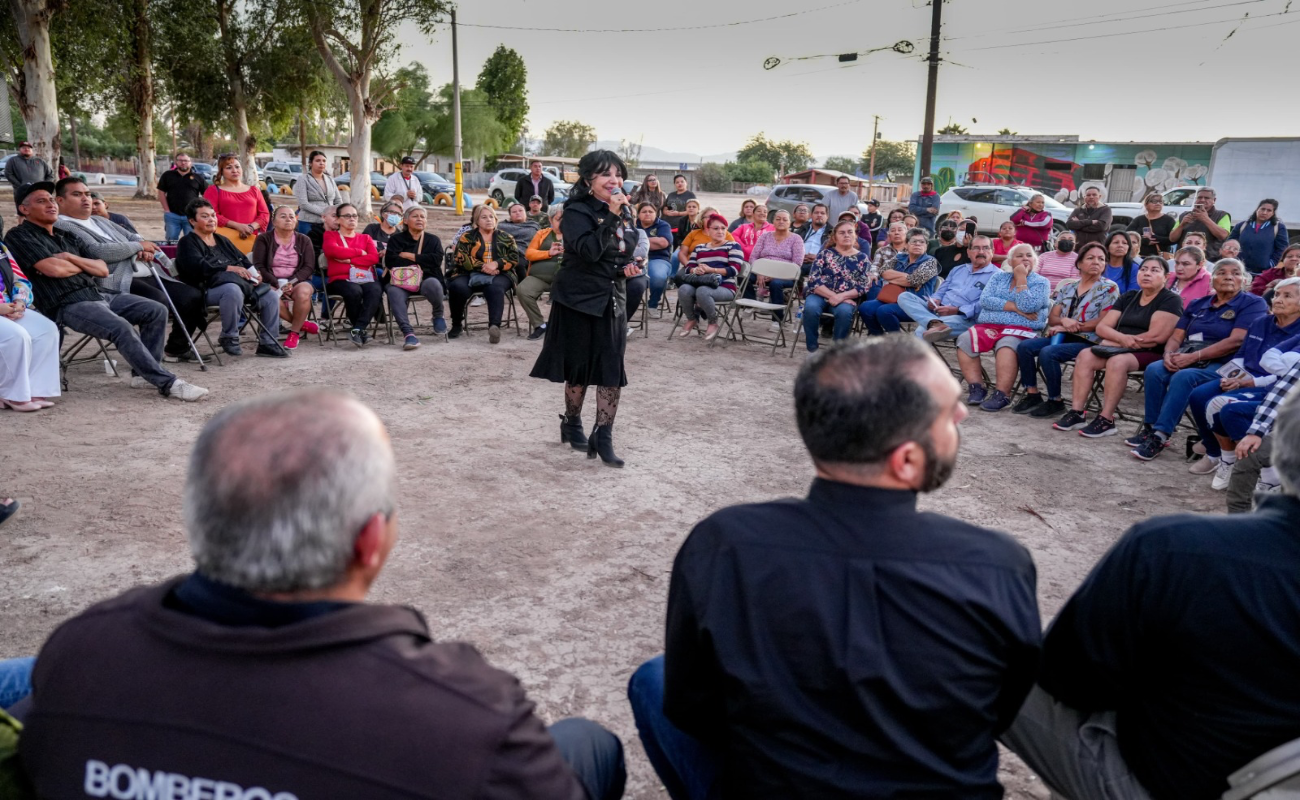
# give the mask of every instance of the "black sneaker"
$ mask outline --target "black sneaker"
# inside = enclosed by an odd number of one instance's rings
[[[289,352],[283,347],[277,343],[273,345],[260,343],[259,344],[256,350],[256,356],[278,358],[289,358]]]
[[[1055,417],[1063,413],[1066,409],[1064,401],[1059,399],[1054,400],[1046,400],[1032,410],[1028,415],[1032,418],[1046,418]]]
[[[457,339],[463,334],[463,326],[459,323],[454,323],[447,335],[449,339]]]
[[[219,344],[224,353],[231,356],[242,356],[242,349],[238,339],[220,339]]]
[[[527,337],[528,340],[536,340],[545,336],[545,326],[537,326]]]
[[[986,400],[988,395],[986,387],[982,384],[970,384],[968,388],[968,396],[966,401],[968,405],[976,406],[981,404]]]
[[[1140,460],[1145,461],[1150,461],[1155,459],[1165,448],[1168,444],[1167,440],[1161,438],[1158,434],[1153,431],[1143,441],[1139,446],[1131,450],[1131,453]]]
[[[1082,412],[1071,409],[1055,423],[1053,425],[1054,429],[1062,431],[1069,431],[1078,429],[1084,427],[1087,423],[1087,418]]]
[[[1114,420],[1109,420],[1098,414],[1088,425],[1079,431],[1079,435],[1088,438],[1099,438],[1117,434]]]
[[[355,346],[359,348],[363,347],[365,343],[364,333],[358,329],[352,329],[349,334],[349,341]]]
[[[1140,447],[1147,437],[1151,435],[1153,431],[1152,425],[1144,422],[1136,434],[1124,440],[1125,445],[1134,448]]]
[[[1027,414],[1042,405],[1044,402],[1040,394],[1028,394],[1011,409],[1014,414]]]

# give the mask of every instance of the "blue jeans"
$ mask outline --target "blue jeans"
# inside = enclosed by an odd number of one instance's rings
[[[584,718],[570,718],[561,720],[550,726],[548,730],[563,758],[573,771],[584,788],[589,800],[617,800],[623,796],[626,778],[624,754],[621,742],[615,735],[598,724]]]
[[[298,221],[296,228],[296,232],[306,235],[310,233],[312,226],[312,222],[302,221]]]
[[[184,213],[174,213],[169,211],[164,213],[165,233],[165,238],[170,241],[176,241],[193,230],[192,225]]]
[[[786,302],[786,292],[792,290],[796,281],[790,280],[771,279],[768,283],[768,287],[770,294],[768,302],[783,304]],[[772,313],[775,320],[782,321],[784,317],[784,310],[779,310]]]
[[[671,262],[665,259],[652,259],[647,262],[647,272],[649,279],[649,293],[648,308],[657,309],[666,288],[667,281],[673,272]]]
[[[1222,449],[1213,433],[1218,433],[1237,440],[1243,437],[1253,418],[1254,412],[1268,390],[1249,387],[1226,392],[1218,391],[1210,392],[1208,387],[1219,388],[1218,381],[1200,386],[1192,392],[1190,400],[1190,411],[1208,456],[1219,458]],[[1213,427],[1208,420],[1208,403],[1219,395],[1244,399],[1239,402],[1230,403],[1217,413]],[[1237,420],[1244,415],[1245,427],[1240,426]],[[1229,426],[1241,435],[1231,434],[1225,425]]]
[[[0,710],[11,708],[15,704],[31,693],[31,675],[35,661],[35,657],[25,657],[0,661]]]
[[[1037,388],[1037,369],[1041,368],[1045,380],[1048,399],[1057,400],[1062,399],[1062,365],[1073,360],[1091,344],[1079,342],[1065,342],[1053,345],[1051,337],[1041,337],[1033,339],[1021,341],[1016,349],[1020,370],[1021,385],[1026,389]]]
[[[140,376],[166,396],[176,376],[161,367],[168,312],[165,306],[154,301],[127,294],[115,294],[107,301],[83,301],[64,306],[59,311],[59,323],[68,329],[112,342],[132,370],[132,374]]]
[[[1219,393],[1218,384],[1220,377],[1215,368],[1184,368],[1170,374],[1162,361],[1153,363],[1145,369],[1145,409],[1144,422],[1152,425],[1155,430],[1170,436],[1191,401],[1194,390],[1213,381],[1214,393]]]
[[[832,341],[840,341],[847,338],[851,330],[856,306],[850,302],[844,302],[832,307],[824,297],[816,294],[809,294],[805,300],[803,318],[803,324],[808,352],[815,352],[818,348],[819,329],[823,312],[831,313],[834,317]]]
[[[938,315],[931,311],[927,299],[913,293],[905,293],[900,296],[897,305],[909,317],[917,323],[915,334],[916,338],[922,338],[930,323],[937,320],[950,328],[954,339],[973,326],[974,321],[963,314],[949,315]]]
[[[672,800],[708,800],[716,795],[714,785],[717,773],[717,760],[711,751],[695,738],[679,729],[668,720],[663,711],[664,693],[664,659],[662,655],[648,661],[638,668],[629,681],[628,696],[641,741],[648,758]]]

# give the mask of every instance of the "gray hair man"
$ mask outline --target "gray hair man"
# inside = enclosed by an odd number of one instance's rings
[[[1077,800],[1162,797],[1217,798],[1229,788],[1228,776],[1262,754],[1300,736],[1300,583],[1300,558],[1295,521],[1300,515],[1300,399],[1294,392],[1277,412],[1273,461],[1284,491],[1262,497],[1256,513],[1218,516],[1184,514],[1150,519],[1133,526],[1107,553],[1058,615],[1046,634],[1040,680],[1003,741],[1058,794]]]
[[[615,736],[587,720],[564,720],[547,731],[515,678],[489,666],[469,644],[434,641],[423,618],[411,608],[365,603],[398,538],[396,463],[385,429],[374,413],[349,395],[309,389],[261,397],[226,407],[207,423],[194,448],[184,490],[184,520],[196,571],[101,603],[59,627],[36,660],[22,744],[23,763],[39,796],[144,796],[161,782],[179,796],[294,798],[439,796],[595,800],[622,796],[622,748]]]
[[[1220,259],[1220,244],[1230,236],[1232,223],[1230,214],[1216,208],[1217,192],[1211,187],[1202,187],[1197,190],[1192,210],[1188,211],[1181,215],[1169,235],[1171,242],[1179,242],[1187,233],[1200,232],[1206,235],[1206,258],[1212,261]]]

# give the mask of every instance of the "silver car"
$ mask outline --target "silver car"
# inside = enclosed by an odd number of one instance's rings
[[[288,186],[292,188],[303,171],[301,163],[297,162],[270,161],[260,171],[260,178],[266,181],[273,182],[278,186]]]
[[[767,197],[765,203],[768,209],[768,219],[771,220],[777,210],[785,210],[793,216],[794,209],[802,203],[810,207],[817,203],[825,203],[829,194],[838,191],[836,186],[807,184],[789,184],[775,187]],[[866,214],[869,209],[865,202],[859,201],[857,205],[859,216]]]
[[[1043,194],[1046,209],[1054,219],[1051,241],[1063,230],[1073,210],[1058,202],[1045,192],[1040,192],[1028,187],[991,184],[973,184],[951,188],[941,196],[940,222],[954,211],[960,211],[964,218],[976,217],[979,232],[995,236],[1002,223],[1006,222],[1036,194]]]

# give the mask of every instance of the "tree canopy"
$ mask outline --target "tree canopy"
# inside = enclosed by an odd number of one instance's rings
[[[597,140],[595,128],[580,121],[562,120],[556,122],[545,131],[542,146],[543,154],[571,158],[581,158]]]
[[[900,176],[912,174],[915,164],[915,144],[911,142],[899,142],[883,140],[877,140],[875,155],[875,176],[883,176],[892,181]],[[871,160],[870,145],[864,150],[859,166],[863,175],[869,172]]]
[[[807,143],[798,143],[788,140],[779,141],[767,139],[764,133],[760,132],[751,137],[748,141],[737,153],[736,162],[741,163],[758,160],[767,163],[777,175],[783,175],[808,169],[815,158]]]
[[[510,149],[519,137],[530,109],[527,98],[527,68],[522,58],[512,49],[500,45],[485,62],[477,80],[476,87],[493,111],[503,130],[503,140],[499,146],[503,149]]]
[[[823,169],[837,171],[855,175],[859,167],[859,162],[851,157],[841,156],[831,156],[826,159],[822,166]]]

